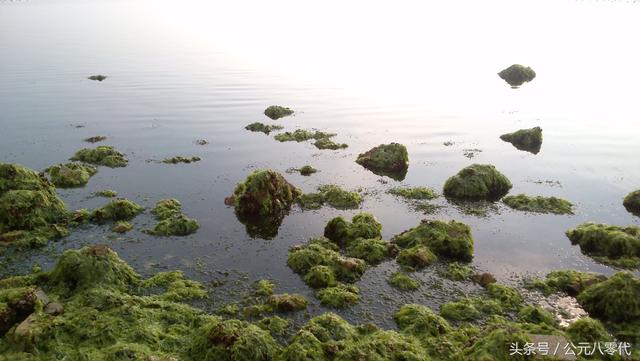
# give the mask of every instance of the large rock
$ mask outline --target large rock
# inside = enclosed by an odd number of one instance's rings
[[[497,170],[493,165],[474,164],[460,170],[456,175],[449,178],[444,185],[444,193],[447,198],[479,200],[481,199],[494,200],[499,199],[508,193],[508,191],[512,188],[512,184],[509,179]]]
[[[579,302],[591,316],[597,317],[606,321],[617,322],[626,322],[630,323],[640,321],[640,279],[629,272],[618,272],[605,281],[596,284],[589,287],[579,294],[577,298]]]
[[[582,252],[604,263],[626,268],[635,268],[640,266],[640,227],[631,225],[626,227],[615,226],[605,224],[585,223],[573,229],[568,230],[566,233],[572,244],[579,245]]]
[[[499,76],[513,87],[518,87],[524,83],[532,81],[536,76],[536,72],[531,68],[519,64],[515,64],[497,73]]]
[[[637,215],[640,215],[640,190],[636,190],[628,194],[624,199],[623,204],[626,209],[630,212]]]
[[[521,129],[515,132],[501,135],[500,138],[502,140],[511,143],[515,147],[520,150],[526,151],[535,154],[539,153],[543,141],[542,130],[540,127],[535,127],[530,129]]]
[[[356,162],[366,168],[379,175],[383,175],[388,176],[394,179],[401,180],[405,177],[409,164],[409,159],[407,150],[404,145],[396,143],[392,143],[388,144],[382,144],[358,155]]]

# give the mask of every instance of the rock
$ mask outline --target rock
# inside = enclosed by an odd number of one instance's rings
[[[463,262],[470,262],[473,257],[473,240],[470,227],[463,223],[454,221],[449,222],[429,220],[424,220],[416,227],[412,228],[397,235],[392,238],[392,242],[396,244],[401,248],[409,248],[419,246],[425,246],[436,256]]]
[[[513,87],[518,87],[524,83],[532,81],[536,77],[536,73],[532,68],[528,67],[518,64],[514,64],[498,73],[499,76]]]
[[[60,315],[64,313],[64,308],[62,304],[53,302],[48,304],[47,304],[45,308],[44,307],[44,312],[49,315],[55,316]]]
[[[90,143],[94,143],[103,141],[107,139],[107,137],[105,136],[94,136],[92,137],[87,138],[83,141]]]
[[[91,212],[89,219],[93,222],[98,223],[104,223],[110,221],[124,221],[131,220],[144,210],[143,208],[135,202],[122,198],[118,198]]]
[[[530,129],[522,129],[515,132],[501,135],[500,138],[502,140],[511,143],[515,147],[520,150],[526,151],[534,154],[538,154],[541,148],[543,138],[542,135],[542,129],[539,127],[535,127]]]
[[[640,227],[632,225],[624,227],[602,224],[597,224],[587,222],[565,232],[573,245],[579,245],[582,252],[592,257],[601,262],[625,268],[635,268],[640,267]]]
[[[35,339],[40,333],[42,330],[38,326],[37,328],[38,318],[37,314],[33,313],[21,322],[14,330],[12,336],[15,342],[19,344],[26,345],[31,345]]]
[[[234,191],[232,201],[237,213],[263,216],[280,214],[288,211],[295,200],[302,194],[300,190],[291,184],[279,173],[272,170],[260,170],[250,174],[244,182],[238,184]]]
[[[628,194],[624,199],[623,204],[626,209],[630,212],[636,215],[640,215],[640,190],[636,190]]]
[[[625,323],[631,323],[640,321],[640,279],[629,272],[617,272],[607,280],[588,287],[577,296],[578,301],[591,316],[607,321]]]
[[[428,248],[422,245],[418,245],[413,247],[400,251],[396,259],[397,263],[410,269],[421,269],[433,263],[437,260],[437,256]]]
[[[40,302],[41,302],[43,306],[46,306],[50,302],[48,297],[44,291],[43,290],[38,288],[34,293],[35,298]]]
[[[359,298],[359,290],[356,286],[352,285],[338,284],[338,285],[325,288],[320,290],[316,293],[316,297],[320,300],[321,304],[333,308],[345,308],[358,302]]]
[[[254,132],[261,132],[268,135],[269,134],[273,131],[283,129],[284,127],[280,125],[267,125],[263,123],[258,122],[254,122],[246,126],[245,129]]]
[[[492,274],[484,272],[486,273],[476,274],[472,276],[473,281],[477,283],[484,288],[487,288],[488,285],[496,282],[495,278]]]
[[[173,164],[184,163],[188,164],[200,161],[202,159],[199,157],[195,156],[191,157],[175,156],[176,157],[167,158],[162,161],[163,163],[168,164]]]
[[[567,200],[555,197],[544,197],[540,196],[530,197],[524,194],[520,194],[515,196],[507,196],[503,198],[503,202],[510,207],[514,209],[519,210],[537,213],[568,214],[573,214],[573,204]]]
[[[509,179],[497,170],[493,165],[474,164],[460,170],[456,175],[449,178],[444,185],[444,193],[447,198],[460,199],[479,200],[483,199],[490,200],[496,200],[502,198],[512,188],[512,184]]]
[[[128,161],[124,155],[110,146],[99,146],[94,149],[83,149],[76,152],[75,154],[70,160],[83,162],[95,165],[100,165],[113,168],[118,167],[125,167],[128,163]]]
[[[101,75],[93,75],[88,77],[89,80],[92,80],[101,82],[107,78],[107,76]]]
[[[409,165],[409,161],[407,149],[404,145],[396,143],[392,143],[388,144],[382,144],[358,155],[356,162],[357,163],[370,170],[376,174],[388,176],[393,179],[400,180],[404,179]]]
[[[268,300],[267,303],[271,305],[275,309],[282,312],[289,312],[298,311],[306,308],[308,303],[305,297],[299,294],[279,294],[277,295],[271,295]]]
[[[268,117],[274,120],[276,120],[280,118],[292,115],[294,112],[293,110],[289,108],[276,105],[272,105],[265,109],[264,114]]]
[[[112,228],[111,230],[116,233],[125,233],[133,229],[133,225],[129,222],[125,221],[118,221]]]
[[[68,163],[64,164],[61,164],[49,167],[43,172],[49,174],[52,183],[59,188],[70,188],[81,187],[87,184],[90,178],[97,173],[97,169],[95,167],[86,165],[79,163]]]

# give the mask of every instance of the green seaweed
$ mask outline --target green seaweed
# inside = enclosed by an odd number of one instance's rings
[[[467,265],[457,262],[452,262],[447,265],[447,271],[443,275],[445,278],[456,281],[463,281],[469,279],[471,276],[473,271],[471,267]]]
[[[299,171],[301,175],[306,176],[308,176],[317,172],[318,170],[313,167],[309,165],[304,165],[304,166],[296,170]]]
[[[401,250],[396,258],[397,263],[408,269],[421,269],[432,264],[437,260],[437,256],[428,248],[422,245],[416,245],[416,246],[409,248]]]
[[[404,145],[396,143],[382,144],[358,155],[356,162],[374,173],[378,175],[388,176],[393,179],[398,180],[403,180],[407,172],[409,164],[408,152]]]
[[[396,288],[403,290],[416,290],[420,288],[420,282],[417,280],[402,272],[396,272],[388,279],[389,284]]]
[[[553,327],[557,327],[557,322],[552,314],[546,310],[540,307],[534,306],[525,306],[520,309],[518,316],[520,321],[534,324],[545,325]]]
[[[469,226],[459,222],[453,221],[447,222],[441,221],[423,220],[418,226],[403,232],[393,237],[392,242],[403,248],[408,248],[420,245],[426,246],[437,256],[463,262],[470,262],[473,257],[473,240]]]
[[[237,185],[232,196],[227,201],[228,204],[232,204],[235,208],[237,213],[251,215],[267,216],[280,214],[288,212],[292,203],[301,195],[301,191],[297,188],[289,183],[281,174],[272,170],[258,170],[250,174],[245,181]]]
[[[273,120],[276,120],[280,118],[292,115],[294,112],[293,110],[287,107],[280,106],[276,105],[272,105],[268,107],[267,107],[264,112],[265,115]]]
[[[182,205],[178,200],[174,199],[164,199],[157,202],[155,206],[152,210],[151,213],[155,216],[157,220],[163,220],[182,213]]]
[[[346,221],[341,217],[337,217],[330,220],[325,227],[324,232],[325,237],[339,245],[339,246],[349,248],[352,243],[360,238],[365,239],[377,239],[381,238],[382,226],[372,214],[363,212],[358,214],[353,217],[351,222]]]
[[[158,202],[152,212],[158,221],[159,221],[153,229],[146,231],[151,234],[161,236],[185,236],[196,232],[200,228],[197,220],[188,217],[182,213],[181,203],[175,199],[165,199]]]
[[[484,316],[500,314],[503,312],[503,308],[499,301],[488,299],[481,297],[475,297],[471,298],[463,298],[456,301],[444,303],[441,307],[440,312],[441,316],[449,320],[456,321],[467,321],[478,320]]]
[[[640,278],[636,277],[631,272],[617,272],[607,280],[595,284],[588,287],[577,296],[577,300],[590,315],[606,321],[617,322],[636,322],[640,321]]]
[[[125,233],[133,229],[133,225],[129,222],[125,221],[119,221],[114,224],[114,225],[111,230],[114,232],[119,233]]]
[[[324,306],[335,308],[344,308],[355,304],[359,299],[359,290],[355,285],[338,284],[336,285],[321,289],[317,291],[316,296]]]
[[[534,154],[538,154],[541,148],[543,139],[542,134],[542,129],[539,127],[535,127],[530,129],[521,129],[515,132],[501,135],[500,138],[502,140],[510,143],[519,150],[527,151]]]
[[[397,248],[388,242],[377,238],[371,238],[367,239],[359,238],[350,243],[346,249],[346,254],[353,257],[365,260],[368,264],[377,264],[397,253]]]
[[[82,149],[76,152],[74,156],[69,159],[73,161],[80,161],[86,163],[105,166],[113,168],[118,167],[125,167],[128,163],[128,161],[124,155],[110,146],[99,146],[93,149]]]
[[[313,139],[317,140],[329,138],[337,135],[333,133],[327,133],[319,131],[310,131],[302,129],[298,129],[293,132],[285,132],[278,134],[273,137],[280,142],[286,142],[293,141],[300,142],[307,141]]]
[[[567,231],[566,234],[573,245],[579,245],[582,252],[605,264],[609,264],[624,268],[636,268],[640,266],[640,227],[632,225],[624,227],[602,224],[598,224],[587,222]]]
[[[419,200],[429,200],[437,197],[434,191],[428,188],[424,187],[404,188],[397,187],[389,190],[389,193],[394,195],[403,197],[408,199]]]
[[[200,157],[194,156],[192,157],[174,156],[175,157],[165,158],[162,162],[166,164],[173,164],[184,163],[188,164],[200,161],[201,159]]]
[[[430,336],[435,337],[444,335],[452,331],[452,329],[448,322],[429,308],[425,306],[417,304],[405,304],[394,315],[394,319],[399,328],[404,332],[418,336]]]
[[[449,178],[444,185],[444,195],[449,198],[456,199],[462,199],[479,200],[483,199],[490,200],[496,200],[506,195],[512,187],[512,183],[492,165],[473,164],[460,170],[457,174]]]
[[[107,198],[114,198],[118,196],[118,192],[109,189],[105,189],[94,193],[95,196]]]
[[[332,268],[328,266],[322,265],[317,265],[310,268],[308,273],[305,274],[304,280],[306,284],[313,288],[323,288],[332,286],[336,285],[336,277],[334,272]]]
[[[606,330],[600,321],[589,317],[583,317],[570,324],[567,328],[566,333],[575,344],[582,342],[594,343],[598,342],[603,343],[612,341],[613,339]]]
[[[307,307],[308,302],[304,296],[299,294],[288,294],[280,294],[274,295],[270,295],[266,303],[272,306],[276,310],[283,312],[290,312],[302,310]]]
[[[274,291],[275,283],[270,280],[262,279],[258,281],[257,281],[254,286],[255,290],[255,295],[258,296],[270,296],[272,295]]]
[[[127,221],[132,219],[144,210],[143,208],[135,202],[122,198],[118,198],[109,202],[105,205],[92,211],[89,218],[92,222],[99,223],[103,223],[111,221]]]
[[[553,197],[544,197],[540,196],[530,197],[524,194],[520,194],[515,196],[507,196],[503,198],[503,202],[510,207],[514,209],[519,210],[537,213],[568,214],[573,214],[573,204],[570,202],[564,199]]]
[[[513,87],[518,87],[526,82],[530,82],[536,77],[536,73],[531,67],[527,67],[519,64],[514,64],[499,72],[498,75],[510,85]]]
[[[49,175],[53,184],[59,188],[70,188],[81,187],[87,184],[90,178],[97,173],[97,169],[95,167],[78,163],[66,163],[52,166],[43,171]]]
[[[259,122],[255,122],[246,126],[245,129],[254,132],[261,132],[268,135],[269,134],[273,131],[283,129],[284,127],[280,125],[269,125]]]
[[[630,193],[624,198],[623,203],[624,207],[630,212],[636,215],[640,215],[640,190],[637,190]]]
[[[107,139],[107,137],[105,136],[94,136],[84,139],[85,142],[91,143],[95,143],[103,141]]]
[[[323,150],[327,149],[331,150],[335,150],[348,148],[348,144],[342,143],[337,143],[330,139],[330,137],[319,137],[321,138],[316,138],[315,142],[313,143],[316,148]]]
[[[89,80],[92,80],[101,82],[107,78],[107,76],[102,75],[98,74],[100,75],[93,75],[88,77]]]
[[[530,282],[527,286],[529,288],[536,289],[547,295],[558,292],[564,292],[570,295],[575,296],[588,287],[599,282],[606,280],[606,277],[592,272],[584,272],[573,270],[557,270],[547,274],[544,280],[536,279]]]
[[[301,195],[298,201],[299,205],[304,209],[317,209],[326,204],[338,209],[351,209],[359,207],[362,201],[362,197],[357,192],[347,191],[344,190],[338,186],[329,184],[330,185],[323,185],[318,187],[318,193],[308,193]]]
[[[502,306],[507,309],[512,309],[517,308],[523,303],[523,298],[519,291],[514,288],[506,286],[501,284],[495,283],[490,283],[486,288],[489,296],[494,299],[500,302]]]
[[[289,320],[282,318],[278,316],[271,316],[269,317],[265,317],[256,322],[256,325],[262,329],[268,331],[272,336],[277,337],[281,337],[285,335],[291,326],[291,322]]]

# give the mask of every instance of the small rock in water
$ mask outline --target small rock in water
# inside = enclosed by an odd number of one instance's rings
[[[536,76],[536,72],[531,68],[519,64],[515,64],[497,73],[499,76],[513,87],[516,88],[522,85],[523,83],[532,81]]]
[[[93,75],[88,77],[89,80],[99,81],[100,82],[106,79],[107,77],[108,76],[100,75]]]

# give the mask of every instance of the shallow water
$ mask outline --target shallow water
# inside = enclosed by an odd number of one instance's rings
[[[107,135],[107,143],[128,154],[129,167],[118,169],[101,168],[85,188],[59,191],[70,208],[94,208],[107,200],[89,196],[107,187],[150,208],[161,198],[179,198],[186,214],[201,221],[198,233],[184,238],[155,238],[139,232],[154,223],[148,213],[135,219],[136,231],[115,237],[106,226],[83,229],[49,248],[4,259],[0,273],[25,272],[35,261],[50,266],[54,253],[83,244],[107,243],[143,274],[177,267],[201,281],[230,280],[224,288],[232,291],[262,277],[277,279],[279,292],[312,293],[286,265],[287,249],[322,233],[325,223],[332,217],[366,211],[378,216],[386,239],[419,223],[422,218],[455,219],[471,225],[475,241],[474,266],[505,281],[528,274],[543,274],[553,269],[572,268],[609,274],[615,270],[594,262],[569,243],[563,232],[585,221],[640,225],[640,218],[627,213],[621,204],[625,194],[640,187],[640,111],[637,106],[640,53],[635,45],[640,28],[640,2],[544,1],[457,1],[426,5],[416,1],[395,5],[372,2],[305,4],[293,1],[220,3],[199,1],[0,1],[0,160],[39,169],[67,160],[78,149],[91,146],[81,140],[90,136]],[[259,168],[275,168],[306,192],[332,181],[348,189],[363,189],[367,194],[360,211],[344,211],[328,208],[304,212],[296,208],[285,218],[276,237],[268,240],[251,237],[223,200],[248,173]],[[492,163],[515,183],[511,194],[555,195],[575,202],[575,216],[539,215],[513,211],[500,204],[484,218],[467,214],[440,197],[432,203],[445,206],[430,216],[415,211],[405,202],[385,193],[396,185],[427,186],[439,191],[447,178],[471,163]],[[372,320],[390,326],[390,311],[409,301],[437,305],[473,287],[440,279],[437,265],[416,274],[425,282],[420,291],[400,294],[385,283],[397,266],[393,260],[368,270],[359,284],[364,301],[342,314],[352,321]],[[410,169],[403,183],[375,175],[353,162],[358,154],[378,144],[396,141],[408,146]],[[318,150],[310,143],[277,143],[272,136],[244,131],[244,126],[254,121],[281,124],[288,130],[314,128],[339,134],[334,140],[350,144],[347,150]],[[544,143],[538,155],[521,152],[498,138],[500,134],[534,126],[544,128]],[[512,89],[495,74],[514,62],[533,66],[538,78],[518,89]],[[272,122],[261,113],[270,104],[291,106],[297,115]],[[174,155],[199,156],[204,160],[195,164],[169,165],[153,162]],[[288,168],[311,164],[321,171],[309,177],[284,173]],[[214,308],[233,296],[214,294]],[[85,79],[95,73],[109,76],[103,83]],[[464,156],[464,149],[480,149],[471,160]],[[313,296],[312,315],[321,310]],[[208,139],[209,145],[195,145],[195,139]]]

